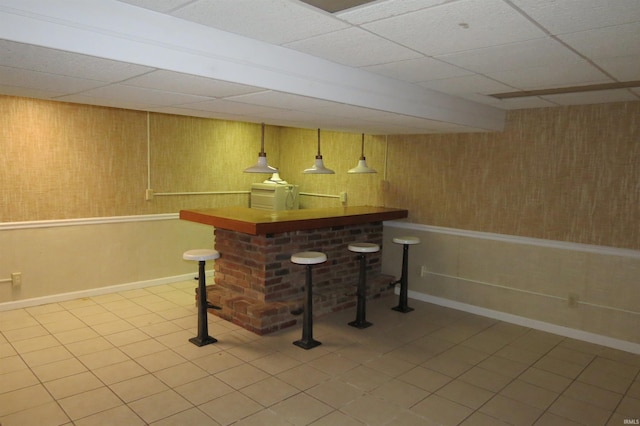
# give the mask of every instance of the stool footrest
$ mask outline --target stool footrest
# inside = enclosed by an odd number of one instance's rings
[[[207,302],[207,309],[222,310],[222,307],[216,305],[210,304],[212,303]]]

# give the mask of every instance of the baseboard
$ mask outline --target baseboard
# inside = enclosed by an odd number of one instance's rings
[[[80,298],[97,296],[107,294],[173,283],[183,281],[194,280],[194,273],[165,277],[155,279],[108,286],[77,291],[57,294],[27,299],[6,302],[0,303],[0,312],[16,309],[66,301]],[[213,270],[206,272],[207,277],[213,277]],[[194,283],[194,289],[197,284]]]
[[[636,354],[640,354],[640,344],[635,343],[574,329],[528,318],[493,310],[426,294],[409,290],[408,296],[413,299],[470,313],[542,331],[599,345]],[[399,295],[399,288],[394,291]]]

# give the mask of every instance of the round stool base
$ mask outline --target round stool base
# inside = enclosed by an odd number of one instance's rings
[[[404,306],[398,305],[400,306],[393,307],[392,310],[397,311],[403,313],[407,313],[413,311],[415,309],[407,306],[402,307]]]
[[[210,336],[206,336],[205,338],[196,337],[192,338],[189,339],[190,342],[199,347],[218,342],[216,341],[218,340]]]
[[[313,339],[302,339],[297,341],[293,342],[293,344],[301,348],[308,350],[318,346],[322,343],[318,341]]]
[[[356,321],[349,322],[348,325],[356,328],[361,329],[367,328],[373,325],[374,324],[365,320],[363,321],[354,320]]]

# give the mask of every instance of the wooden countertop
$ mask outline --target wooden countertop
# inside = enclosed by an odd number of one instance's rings
[[[350,206],[348,207],[340,207],[274,211],[261,210],[243,207],[228,207],[180,211],[180,219],[214,226],[223,229],[231,230],[253,235],[260,235],[300,230],[304,230],[391,220],[406,218],[408,214],[408,210],[382,207],[360,206]]]

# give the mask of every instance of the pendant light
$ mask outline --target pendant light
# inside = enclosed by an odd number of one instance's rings
[[[377,173],[377,171],[367,166],[366,161],[364,154],[364,132],[362,135],[361,151],[361,155],[359,160],[357,166],[347,171],[351,174],[362,173]]]
[[[315,158],[315,163],[311,168],[305,169],[303,173],[310,174],[334,174],[334,171],[325,167],[323,163],[323,158],[321,154],[320,147],[320,129],[318,129],[318,152]]]
[[[262,123],[261,151],[260,151],[257,163],[253,166],[245,169],[244,172],[247,173],[267,173],[271,174],[277,172],[277,169],[268,165],[267,160],[266,154],[264,150],[264,143],[265,125],[266,124]]]

